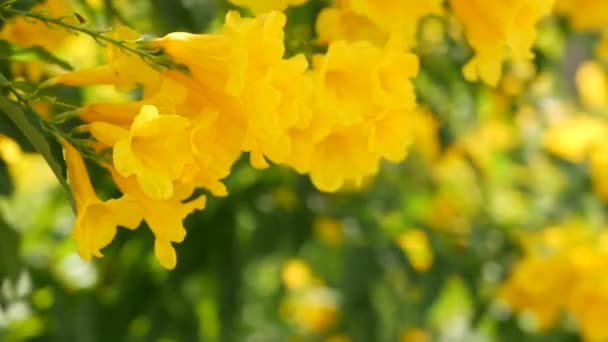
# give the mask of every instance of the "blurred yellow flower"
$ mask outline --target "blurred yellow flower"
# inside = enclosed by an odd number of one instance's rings
[[[8,40],[24,47],[41,46],[50,51],[55,50],[71,34],[56,25],[50,26],[43,22],[31,18],[25,19],[19,16],[4,23],[0,32],[0,38]],[[45,11],[50,17],[59,17],[69,15],[72,11],[69,1],[63,0],[45,0],[36,3],[30,10],[33,11]],[[71,19],[73,24],[77,22],[75,17]]]
[[[453,11],[464,27],[465,35],[475,54],[471,60],[463,67],[463,73],[466,79],[470,81],[480,80],[491,86],[496,86],[501,78],[503,62],[509,60],[526,60],[534,58],[531,51],[536,35],[536,24],[542,18],[551,13],[554,0],[540,0],[536,1],[520,0],[498,0],[490,2],[479,0],[450,0],[449,2]]]
[[[407,257],[411,265],[416,271],[423,272],[428,270],[431,266],[433,262],[433,254],[429,244],[428,238],[425,232],[419,229],[409,229],[400,235],[397,239],[397,243],[401,248]]]
[[[399,340],[401,342],[427,342],[431,341],[431,335],[426,331],[422,329],[418,328],[411,328],[404,331]]]
[[[432,0],[420,2],[408,1],[379,0],[375,1],[367,0],[341,0],[336,2],[338,7],[332,7],[322,10],[317,20],[316,27],[321,42],[329,42],[341,40],[355,41],[360,40],[367,40],[381,46],[388,44],[395,48],[410,48],[416,45],[419,21],[428,15],[442,15],[442,0]]]
[[[594,147],[603,142],[604,138],[608,132],[608,128],[602,120],[590,116],[582,115],[578,115],[560,121],[548,128],[544,135],[543,141],[546,149],[555,154],[563,158],[572,162],[582,162],[587,158],[589,153]]]
[[[608,27],[608,2],[601,0],[557,0],[556,7],[556,13],[567,16],[573,28],[577,30],[586,31],[599,31]]]
[[[306,288],[311,286],[315,281],[313,274],[308,264],[303,260],[296,258],[288,260],[283,266],[282,271],[282,281],[286,288],[293,290]]]
[[[605,108],[608,104],[608,79],[604,70],[598,62],[592,61],[587,61],[580,65],[576,72],[576,83],[580,99],[583,104],[584,105],[591,108]]]
[[[286,312],[290,320],[306,331],[314,333],[320,333],[329,330],[337,324],[339,318],[338,301],[335,292],[327,288],[319,287],[317,288],[310,288],[298,293],[292,295],[286,305]]]
[[[341,222],[333,218],[327,217],[316,217],[313,222],[313,230],[317,238],[326,243],[330,245],[337,245],[341,243],[343,239],[343,226]]]
[[[538,233],[522,234],[522,242],[525,248],[525,256],[515,265],[500,291],[500,296],[508,302],[512,308],[519,312],[527,311],[533,313],[536,320],[538,330],[546,330],[554,324],[560,312],[565,311],[573,317],[580,332],[585,341],[602,341],[608,339],[608,330],[604,324],[608,306],[608,279],[603,272],[608,266],[608,250],[605,243],[606,233],[600,232],[579,223],[574,222],[565,225],[548,227]]]
[[[269,12],[274,11],[284,11],[287,7],[292,6],[296,6],[301,5],[307,2],[309,0],[229,0],[229,2],[235,5],[248,8],[255,14],[260,14]]]

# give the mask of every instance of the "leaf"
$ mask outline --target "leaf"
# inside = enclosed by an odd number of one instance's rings
[[[12,180],[8,171],[8,168],[6,163],[1,157],[0,160],[0,195],[8,196],[9,195],[13,192],[14,188]]]
[[[9,137],[17,143],[24,152],[35,152],[36,150],[28,139],[6,115],[0,115],[0,134],[4,135]]]
[[[66,180],[65,163],[63,159],[57,157],[53,150],[57,151],[57,147],[58,143],[54,139],[45,137],[39,123],[38,119],[32,111],[25,111],[18,105],[2,95],[0,98],[0,110],[8,117],[30,142],[34,147],[43,157],[64,189],[73,211],[75,208],[71,190]]]
[[[34,61],[36,60],[43,61],[50,64],[59,66],[66,70],[73,70],[72,66],[65,61],[57,57],[42,46],[22,47],[10,43],[4,40],[0,40],[0,59],[25,62],[26,61]]]
[[[19,233],[12,229],[4,219],[0,215],[0,282],[4,279],[8,278],[15,280],[19,274],[21,268],[21,264],[19,252],[21,239]]]

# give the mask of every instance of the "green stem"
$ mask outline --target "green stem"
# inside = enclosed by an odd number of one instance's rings
[[[4,14],[9,14],[42,21],[48,25],[52,24],[63,28],[67,31],[74,34],[83,33],[93,38],[102,45],[107,43],[117,47],[126,54],[131,53],[137,55],[146,63],[155,68],[161,67],[183,71],[188,70],[185,66],[174,62],[158,48],[150,49],[140,48],[131,46],[135,41],[113,39],[104,34],[109,30],[99,30],[93,29],[82,24],[72,24],[64,20],[68,18],[72,18],[72,16],[50,17],[43,12],[35,11],[27,11],[16,9],[10,6],[14,1],[5,1],[0,6],[0,19],[5,20]]]

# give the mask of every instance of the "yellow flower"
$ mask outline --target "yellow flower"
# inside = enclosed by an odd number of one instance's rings
[[[367,40],[379,46],[384,45],[388,39],[388,34],[373,23],[370,19],[363,15],[358,14],[352,11],[338,8],[329,7],[322,10],[318,15],[315,26],[319,39],[323,43],[328,43],[340,40],[354,41],[361,40]]]
[[[229,2],[235,5],[248,8],[253,12],[257,14],[265,13],[273,11],[284,11],[289,6],[297,6],[305,3],[309,0],[229,0]]]
[[[91,184],[83,159],[77,150],[67,142],[62,141],[70,184],[75,200],[77,215],[71,235],[78,245],[78,252],[83,259],[90,260],[92,256],[101,257],[100,249],[109,244],[116,234],[116,226],[121,225],[132,230],[138,227],[142,219],[142,213],[137,203],[127,197],[103,201],[98,198]]]
[[[257,168],[264,168],[268,166],[264,156],[276,163],[282,163],[286,162],[291,152],[291,142],[287,131],[293,127],[301,127],[307,125],[311,116],[311,110],[309,106],[309,101],[312,94],[312,82],[305,72],[308,65],[305,56],[300,54],[288,60],[284,60],[269,69],[267,78],[258,83],[252,81],[244,91],[243,101],[252,105],[251,113],[248,113],[249,128],[248,133],[244,141],[243,150],[251,152],[251,164]],[[267,87],[267,93],[277,93],[278,97],[272,108],[265,108],[263,104],[258,111],[254,111],[257,103],[264,100],[264,94],[260,91]],[[271,102],[265,102],[266,106]]]
[[[24,47],[41,46],[48,50],[54,50],[71,34],[57,26],[49,26],[45,23],[31,18],[25,19],[21,17],[14,17],[4,24],[0,33],[0,37],[15,43]],[[34,11],[39,11],[44,10],[50,17],[58,17],[68,15],[72,12],[71,5],[65,0],[45,0],[38,3],[29,10]],[[77,18],[73,18],[74,23]]]
[[[193,34],[182,32],[171,33],[162,38],[156,40],[154,44],[173,57],[176,62],[186,65],[192,73],[193,78],[201,84],[204,89],[218,90],[236,98],[241,96],[245,84],[245,74],[250,70],[255,71],[259,67],[262,74],[269,65],[276,61],[280,60],[284,52],[283,39],[283,28],[286,20],[284,14],[277,12],[272,12],[258,18],[243,18],[235,11],[231,11],[226,14],[225,24],[221,32],[217,34]]]
[[[405,232],[399,236],[397,242],[398,244],[406,255],[413,268],[417,271],[425,271],[429,269],[433,262],[433,255],[429,245],[428,238],[424,231],[417,229],[412,229]]]
[[[588,116],[578,115],[559,122],[551,126],[546,132],[544,138],[544,145],[546,149],[564,159],[574,162],[581,162],[585,160],[592,148],[601,143],[608,132],[607,127],[604,122],[595,118]]]
[[[319,190],[333,192],[349,181],[358,185],[367,177],[376,174],[381,157],[396,162],[405,157],[412,135],[409,125],[410,115],[415,105],[415,96],[410,79],[418,72],[418,58],[414,55],[390,49],[381,49],[366,41],[351,43],[339,41],[331,44],[326,55],[315,57],[313,75],[315,85],[310,123],[305,128],[295,127],[290,131],[292,153],[287,163],[301,173],[309,173],[312,181]]]
[[[608,2],[601,0],[557,0],[556,12],[567,16],[573,28],[577,30],[586,31],[599,31],[608,27]]]
[[[281,275],[282,280],[285,287],[291,290],[303,289],[309,287],[315,283],[314,276],[309,266],[306,262],[298,258],[294,258],[289,260],[283,265]]]
[[[201,210],[205,207],[206,201],[206,196],[200,196],[195,199],[185,202],[192,196],[193,190],[193,186],[186,184],[176,184],[172,197],[164,200],[151,198],[140,189],[137,181],[132,177],[126,178],[119,175],[116,171],[111,169],[112,175],[116,184],[121,191],[139,205],[142,216],[155,236],[155,254],[161,265],[167,269],[172,269],[176,266],[177,260],[176,252],[172,244],[182,242],[186,234],[186,231],[182,222],[185,217],[195,210]]]
[[[564,296],[568,294],[570,285],[569,276],[569,270],[558,260],[554,258],[546,258],[542,259],[529,257],[519,262],[511,272],[507,280],[501,289],[500,296],[510,304],[516,311],[529,310],[534,314],[537,324],[536,328],[541,331],[550,327],[555,321],[560,310]],[[542,282],[537,280],[542,278]]]
[[[338,245],[342,242],[343,238],[343,227],[340,221],[333,218],[327,217],[319,217],[314,219],[313,225],[313,229],[316,237],[320,240],[330,245]]]
[[[579,66],[576,72],[576,83],[581,101],[585,106],[595,108],[605,108],[608,104],[608,79],[602,66],[598,62],[588,61]]]
[[[430,14],[441,15],[442,11],[441,5],[444,0],[410,1],[378,0],[342,0],[340,3],[342,8],[349,10],[356,14],[367,17],[378,27],[390,36],[396,47],[410,47],[415,45],[418,25],[421,19]]]
[[[156,107],[147,105],[141,108],[140,112],[135,118],[129,130],[103,122],[94,122],[90,124],[90,131],[96,139],[109,146],[113,146],[113,164],[119,174],[125,177],[136,175],[138,183],[146,195],[158,199],[167,199],[173,197],[173,181],[180,177],[185,166],[192,158],[192,152],[188,119],[175,115],[159,115]]]
[[[605,176],[608,172],[608,144],[603,144],[595,148],[591,151],[589,170],[594,193],[602,199],[608,202],[608,177]]]
[[[144,94],[147,95],[158,91],[160,84],[160,73],[153,69],[138,56],[134,54],[127,54],[114,45],[112,45],[106,50],[108,64],[74,71],[59,75],[48,81],[52,83],[61,83],[70,86],[78,86],[98,84],[111,84],[115,86],[120,90],[128,90],[133,88],[138,84],[144,85]],[[135,40],[141,38],[138,33],[124,26],[118,26],[109,36],[119,40]]]
[[[329,330],[337,324],[339,317],[339,305],[337,296],[333,290],[323,287],[305,289],[301,292],[292,294],[290,299],[287,303],[287,313],[290,319],[299,326],[307,331],[314,333],[320,333]]]
[[[543,17],[550,14],[554,0],[540,0],[536,1],[520,0],[498,0],[489,2],[481,0],[450,0],[449,2],[453,11],[464,27],[466,37],[475,52],[475,56],[464,66],[463,73],[466,79],[470,81],[480,80],[491,86],[496,86],[501,77],[503,61],[512,59],[516,60],[525,60],[534,58],[531,49],[536,37],[536,24]]]

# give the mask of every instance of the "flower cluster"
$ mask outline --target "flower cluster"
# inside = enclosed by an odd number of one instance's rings
[[[330,44],[326,54],[314,55],[311,69],[302,53],[285,59],[284,36],[285,14],[270,11],[255,18],[244,18],[234,11],[227,14],[221,32],[211,34],[172,33],[149,42],[148,48],[161,50],[175,62],[186,67],[188,72],[168,69],[156,70],[135,55],[127,54],[118,46],[109,47],[107,64],[58,75],[49,82],[75,86],[110,84],[124,91],[140,85],[143,96],[138,101],[89,103],[82,108],[80,118],[85,121],[94,142],[91,146],[98,151],[111,151],[111,159],[104,165],[111,173],[126,202],[136,205],[138,209],[127,210],[128,217],[94,210],[82,198],[97,198],[90,193],[74,192],[79,204],[74,236],[85,259],[101,255],[99,250],[110,242],[117,225],[135,228],[135,223],[145,220],[156,237],[156,255],[164,267],[173,268],[177,260],[171,243],[181,242],[185,234],[181,221],[189,212],[204,207],[204,195],[184,204],[198,187],[205,189],[215,196],[227,196],[227,190],[222,181],[243,152],[249,152],[251,165],[259,169],[269,167],[269,162],[291,166],[299,172],[309,174],[314,184],[322,191],[337,191],[346,183],[360,184],[364,178],[377,173],[380,160],[401,161],[405,156],[410,140],[409,114],[415,106],[415,96],[411,80],[417,73],[418,61],[415,55],[400,50],[377,46],[367,41],[335,41]],[[137,33],[123,27],[113,33],[118,40],[133,41],[140,37]],[[99,229],[86,225],[90,220],[107,222],[107,234],[99,235]],[[111,200],[103,204],[111,212],[129,207]],[[72,183],[86,173],[82,168],[70,167]]]
[[[604,271],[608,265],[608,235],[604,232],[600,233],[576,224],[550,227],[541,232],[526,237],[524,246],[526,251],[525,257],[516,264],[501,290],[501,296],[517,311],[526,310],[533,313],[538,330],[547,329],[556,322],[562,310],[573,317],[584,339],[588,341],[602,341],[608,339],[608,330],[603,322],[607,314],[608,302],[608,280]]]
[[[554,4],[554,0],[529,1],[525,0],[506,0],[489,2],[480,0],[450,0],[449,2],[455,15],[464,27],[465,36],[475,52],[474,56],[463,68],[464,77],[471,81],[480,80],[489,85],[496,86],[501,77],[503,62],[507,60],[516,62],[532,59],[533,55],[531,49],[536,37],[536,24],[542,18],[551,13]]]

